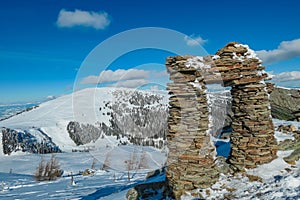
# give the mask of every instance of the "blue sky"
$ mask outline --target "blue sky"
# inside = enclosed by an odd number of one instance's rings
[[[42,100],[51,95],[57,96],[72,92],[74,82],[81,83],[84,77],[77,76],[78,71],[85,75],[96,76],[104,69],[112,71],[111,76],[118,75],[124,75],[124,71],[115,72],[119,69],[128,70],[128,68],[134,68],[141,71],[134,71],[145,77],[156,77],[159,81],[163,76],[163,67],[165,57],[173,53],[148,49],[139,50],[130,52],[113,61],[112,66],[102,66],[90,71],[80,70],[86,58],[95,47],[102,42],[121,32],[142,27],[160,27],[170,29],[192,37],[198,41],[209,54],[213,54],[227,43],[231,41],[237,41],[248,45],[263,56],[268,71],[275,75],[274,80],[280,85],[294,87],[298,87],[300,78],[300,29],[299,25],[300,17],[299,12],[300,2],[295,0],[275,1],[227,1],[217,0],[213,1],[193,0],[178,1],[104,0],[14,0],[1,2],[0,11],[0,103]],[[203,53],[201,49],[186,41],[186,45],[187,53],[194,52]],[[110,47],[105,53],[114,53],[118,46]],[[153,63],[152,73],[148,74],[147,69],[152,68],[146,64]],[[99,54],[99,66],[102,59]],[[102,84],[110,84],[107,80]]]

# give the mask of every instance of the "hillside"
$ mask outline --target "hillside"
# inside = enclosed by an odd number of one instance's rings
[[[296,120],[300,121],[300,90],[298,89],[294,89],[278,87],[271,87],[270,99],[272,112],[272,116],[279,119],[292,121]]]
[[[124,199],[128,190],[138,184],[161,181],[165,180],[165,174],[163,173],[156,177],[145,179],[149,171],[161,168],[166,162],[167,152],[164,148],[160,151],[156,148],[139,146],[134,144],[150,145],[159,147],[160,141],[164,142],[164,134],[166,119],[168,96],[164,93],[159,94],[151,92],[109,88],[99,88],[95,89],[86,89],[43,103],[37,108],[20,114],[0,122],[0,127],[5,127],[1,131],[9,131],[15,138],[23,138],[23,141],[14,150],[10,144],[11,151],[9,156],[3,156],[3,145],[0,145],[1,152],[0,157],[1,163],[6,163],[0,167],[0,175],[4,180],[4,185],[0,194],[0,198],[16,199],[21,193],[25,199],[32,199],[34,195],[40,195],[44,198],[52,199],[63,198],[78,198],[87,199],[91,198],[116,199]],[[209,189],[198,192],[206,199],[222,199],[226,198],[237,199],[249,198],[284,199],[282,197],[299,198],[299,160],[293,164],[289,164],[283,161],[292,151],[284,149],[278,152],[278,158],[273,162],[248,171],[244,174],[230,175],[222,175],[219,181]],[[32,176],[41,157],[39,154],[28,154],[42,152],[35,152],[38,144],[46,145],[42,148],[46,152],[46,147],[53,148],[58,147],[63,153],[57,155],[64,173],[62,178],[56,181],[42,183],[36,182]],[[211,114],[212,129],[211,134],[218,136],[228,137],[222,128],[230,125],[230,103],[231,98],[228,90],[217,93],[209,93],[208,97]],[[298,133],[275,131],[278,142],[288,139],[294,141]],[[229,144],[228,140],[216,140],[217,151],[219,155],[228,156],[223,153],[228,150]],[[287,127],[293,125],[299,132],[300,122],[292,122],[273,119],[277,131],[282,124]],[[95,170],[91,176],[84,176],[80,174],[91,167],[95,161]],[[75,179],[75,184],[71,185],[69,176],[71,172],[76,174]],[[157,197],[162,195],[161,191],[154,191]],[[127,180],[128,170],[132,180]],[[70,151],[90,151],[88,152],[72,152]],[[51,155],[42,155],[47,159]],[[185,199],[193,199],[189,195]],[[0,134],[1,143],[3,134]],[[216,162],[222,162],[221,158]],[[26,150],[25,154],[20,152]],[[225,164],[223,169],[227,169]]]
[[[156,94],[149,92],[126,89],[106,88],[89,88],[43,103],[37,108],[20,114],[0,122],[0,127],[11,135],[19,133],[28,141],[28,137],[40,138],[47,135],[55,145],[63,151],[70,151],[81,145],[87,145],[95,142],[98,138],[111,135],[116,136],[121,142],[121,137],[125,136],[133,141],[132,143],[144,142],[137,140],[139,138],[155,138],[158,143],[158,138],[162,138],[165,130],[166,124],[167,95]],[[154,145],[155,141],[151,141],[147,143]],[[136,138],[137,142],[131,138]],[[160,143],[160,148],[164,145]]]

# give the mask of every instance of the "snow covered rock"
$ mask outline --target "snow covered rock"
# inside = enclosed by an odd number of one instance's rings
[[[20,130],[2,129],[2,135],[3,153],[8,155],[14,152],[20,151],[24,152],[35,153],[57,153],[61,152],[60,148],[54,143],[53,142],[51,138],[45,134],[39,129],[34,129],[32,128],[29,133],[27,130],[22,131]],[[30,133],[34,133],[34,135],[32,134]]]
[[[278,119],[287,120],[292,120],[290,121],[296,120],[300,121],[300,90],[298,89],[291,89],[278,87],[274,87],[271,93],[270,94],[271,108],[272,112],[272,116]]]

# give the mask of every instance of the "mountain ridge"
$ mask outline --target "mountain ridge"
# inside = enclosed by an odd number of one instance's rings
[[[20,114],[6,120],[0,122],[0,127],[4,127],[2,132],[8,129],[19,132],[20,134],[25,132],[30,134],[33,129],[38,129],[45,133],[51,138],[54,143],[64,151],[71,151],[81,145],[87,145],[94,142],[103,135],[114,135],[119,139],[125,136],[129,137],[132,134],[131,142],[135,143],[134,139],[134,134],[125,132],[128,127],[140,128],[134,132],[140,131],[144,134],[149,126],[149,122],[153,122],[151,127],[153,128],[154,120],[147,119],[157,117],[157,113],[161,113],[165,121],[162,125],[161,129],[165,131],[166,122],[167,118],[165,114],[167,110],[159,111],[162,109],[167,109],[167,95],[163,95],[159,92],[154,92],[120,88],[88,88],[40,104],[38,108]],[[71,132],[69,128],[71,122],[80,124],[78,125],[90,128],[79,132],[77,136],[83,133],[82,138],[92,137],[84,141],[79,141],[71,137]],[[116,134],[111,134],[119,127],[123,128],[122,133]],[[158,142],[157,147],[164,145]],[[95,137],[93,132],[88,132],[94,129]],[[154,147],[155,142],[150,142]],[[153,136],[149,135],[150,139]],[[156,136],[155,139],[160,138]]]

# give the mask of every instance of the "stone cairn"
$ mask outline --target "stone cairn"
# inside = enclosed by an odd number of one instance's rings
[[[228,161],[237,170],[243,170],[246,168],[253,168],[260,164],[267,163],[276,158],[277,148],[277,144],[274,135],[274,128],[271,116],[269,97],[264,81],[267,77],[261,62],[256,56],[253,50],[249,49],[247,45],[243,45],[233,42],[221,49],[213,56],[200,57],[194,56],[182,56],[168,57],[166,63],[167,70],[173,83],[168,83],[168,88],[170,96],[169,103],[168,135],[167,135],[169,151],[167,165],[167,178],[176,198],[179,199],[181,194],[185,191],[191,191],[197,188],[206,188],[217,182],[219,175],[215,163],[215,148],[210,139],[209,130],[209,116],[206,92],[206,84],[213,84],[218,83],[231,88],[232,102],[232,110],[234,114],[232,125],[233,131],[231,135],[231,153]]]
[[[167,85],[170,94],[168,128],[169,129],[167,137],[169,150],[167,172],[167,177],[176,199],[178,200],[183,191],[192,190],[196,188],[207,188],[218,180],[218,174],[214,163],[215,149],[213,145],[210,141],[210,137],[207,132],[209,124],[208,115],[209,115],[208,108],[207,99],[205,91],[206,87],[203,81],[204,79],[196,68],[192,67],[186,67],[188,60],[194,58],[186,56],[177,56],[167,58],[166,66],[171,78],[174,82]]]
[[[272,120],[270,103],[267,88],[264,80],[268,78],[266,73],[263,71],[266,67],[261,66],[261,62],[256,56],[253,50],[249,49],[248,46],[235,43],[230,43],[216,53],[220,58],[215,60],[215,66],[221,75],[225,86],[231,86],[232,103],[232,109],[234,116],[232,125],[233,131],[231,135],[231,144],[232,148],[229,162],[240,170],[247,168],[254,168],[258,165],[270,162],[271,161],[276,158],[277,148],[278,150],[277,143],[274,137],[274,126]]]

